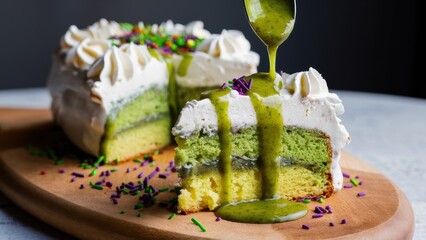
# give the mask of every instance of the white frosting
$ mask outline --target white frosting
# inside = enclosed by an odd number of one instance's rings
[[[209,38],[211,35],[209,31],[205,29],[204,28],[204,23],[201,21],[193,21],[187,24],[188,25],[183,25],[178,23],[174,24],[173,21],[169,20],[167,21],[162,23],[158,26],[155,27],[153,31],[156,32],[164,32],[168,34],[175,35],[173,34],[180,35],[185,34],[189,35],[193,35],[199,38]]]
[[[84,40],[88,38],[106,40],[113,36],[118,35],[122,35],[127,32],[119,26],[121,25],[114,21],[108,21],[105,19],[100,19],[99,21],[91,25],[84,29],[79,29],[74,25],[70,26],[70,27],[61,40],[60,47],[61,45],[61,52],[66,53],[71,49],[78,45]]]
[[[205,87],[220,86],[224,82],[243,75],[249,75],[256,72],[259,61],[259,56],[257,53],[250,51],[250,44],[241,32],[236,30],[223,30],[220,35],[216,34],[211,35],[211,37],[206,39],[198,46],[197,51],[192,54],[193,58],[188,68],[186,76],[176,76],[177,83],[181,86],[188,87]],[[173,59],[176,69],[178,69],[183,59],[181,55],[174,55]]]
[[[108,40],[99,39],[87,38],[67,52],[65,61],[66,63],[75,67],[79,69],[87,70],[95,61],[95,60],[104,55],[105,52],[109,49],[111,45]]]
[[[283,124],[290,126],[295,126],[310,129],[316,129],[322,131],[330,137],[332,149],[332,158],[331,171],[335,192],[342,188],[343,180],[339,162],[341,149],[351,141],[349,135],[338,116],[344,113],[344,109],[342,103],[336,94],[329,93],[327,85],[325,81],[315,69],[310,68],[309,71],[297,73],[290,76],[286,75],[283,76],[284,80],[280,77],[276,82],[283,81],[285,87],[280,90],[278,95],[263,98],[265,103],[278,101],[282,103]],[[175,126],[172,130],[173,134],[182,138],[186,138],[199,131],[211,135],[216,133],[218,129],[217,116],[213,105],[209,99],[204,99],[200,101],[189,101],[182,111],[180,116]],[[256,114],[249,96],[240,95],[235,90],[230,93],[222,97],[224,101],[229,101],[228,112],[233,132],[243,128],[257,125],[257,121]]]

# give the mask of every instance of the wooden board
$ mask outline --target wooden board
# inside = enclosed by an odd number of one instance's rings
[[[157,205],[143,209],[143,217],[137,217],[138,210],[134,210],[134,205],[140,202],[137,196],[123,195],[115,206],[109,198],[114,188],[122,182],[138,181],[137,175],[143,172],[147,175],[156,167],[148,166],[141,167],[139,163],[129,162],[114,166],[101,166],[96,176],[88,177],[91,170],[80,169],[78,160],[67,159],[63,165],[54,165],[52,160],[30,155],[25,148],[19,147],[3,151],[0,156],[0,190],[17,204],[30,213],[48,223],[76,237],[88,239],[129,239],[140,238],[177,239],[198,239],[202,238],[221,239],[378,239],[412,239],[414,228],[414,219],[411,206],[401,191],[384,176],[359,159],[348,154],[343,154],[341,162],[345,172],[353,176],[359,176],[359,181],[363,180],[363,185],[349,189],[344,189],[321,204],[316,202],[308,204],[310,210],[307,216],[296,221],[277,224],[246,224],[223,221],[216,222],[213,212],[204,212],[188,215],[178,215],[171,220],[167,220],[172,212]],[[114,184],[113,189],[96,190],[90,188],[88,182],[100,180],[99,173],[114,167],[120,168],[106,179]],[[166,179],[154,178],[149,182],[158,189],[165,186],[173,188],[178,179],[175,173]],[[169,149],[154,157],[157,164],[163,170],[173,158],[174,150]],[[311,217],[315,206],[325,206],[330,205],[334,212],[316,220]],[[167,201],[176,195],[173,193],[163,192],[158,195],[158,202]],[[75,182],[70,182],[73,171],[85,172],[86,178],[77,178]],[[208,230],[203,232],[191,222],[191,218],[197,218]],[[44,138],[56,140],[57,134],[56,129],[53,133],[47,132]],[[357,193],[366,191],[366,196],[357,198]],[[302,224],[310,225],[310,230],[302,230]],[[347,219],[347,224],[339,224],[343,218]],[[61,169],[65,169],[65,174],[57,173]],[[335,222],[334,228],[329,226],[329,222]],[[79,189],[80,184],[84,184],[86,189]],[[126,173],[127,168],[131,169],[130,173]],[[345,183],[349,183],[349,179],[345,179]],[[35,139],[41,136],[31,136]],[[22,147],[28,143],[22,142]],[[125,214],[119,213],[125,210]]]

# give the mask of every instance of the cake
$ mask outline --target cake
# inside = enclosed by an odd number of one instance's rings
[[[221,89],[206,93],[205,99],[189,101],[182,111],[172,131],[178,145],[176,149],[175,163],[180,169],[182,189],[178,199],[178,210],[184,213],[190,213],[205,210],[213,210],[224,204],[265,198],[262,181],[268,178],[276,179],[276,191],[282,199],[295,200],[310,198],[327,197],[342,188],[342,174],[339,164],[341,150],[351,139],[338,117],[345,111],[341,101],[337,95],[329,92],[326,82],[315,69],[310,68],[307,72],[278,76],[273,83],[277,94],[258,98],[266,104],[264,109],[254,106],[258,104],[248,96],[252,84],[250,77],[235,79],[231,86],[223,85]],[[275,123],[279,133],[260,136],[259,128],[275,127],[265,123],[261,118],[275,117],[269,116],[268,107],[278,106],[282,117]],[[260,168],[259,154],[266,154],[260,151],[260,144],[272,144],[262,148],[277,152],[279,168]],[[272,145],[280,147],[276,151]],[[230,156],[226,163],[226,156]]]
[[[187,99],[198,99],[201,92],[218,86],[220,82],[228,81],[234,75],[249,74],[255,72],[259,61],[259,56],[250,50],[250,45],[241,32],[234,30],[224,30],[219,34],[212,34],[203,28],[203,22],[195,21],[186,25],[178,24],[169,21],[156,25],[119,23],[102,19],[82,30],[72,25],[62,38],[59,49],[53,54],[53,61],[48,82],[48,87],[52,96],[52,110],[55,121],[64,131],[70,140],[81,149],[94,156],[104,156],[107,163],[114,161],[121,161],[168,146],[172,142],[170,130],[177,116]],[[201,75],[205,78],[195,77]]]

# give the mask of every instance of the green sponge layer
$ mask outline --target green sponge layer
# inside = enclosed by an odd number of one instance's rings
[[[148,122],[156,118],[160,115],[169,115],[169,108],[167,100],[168,98],[168,93],[167,88],[160,89],[156,88],[151,88],[138,97],[127,104],[114,116],[108,116],[105,128],[105,136],[110,137],[118,133],[134,126],[143,122]]]
[[[294,165],[302,166],[316,172],[324,172],[328,171],[328,164],[331,154],[329,147],[329,139],[326,135],[319,131],[287,126],[283,126],[282,147],[279,155],[282,159],[281,166]],[[220,149],[220,143],[217,135],[211,137],[198,133],[185,139],[179,137],[175,137],[179,147],[176,150],[176,154],[175,159],[177,166],[190,165],[195,169],[201,165],[209,165],[218,160]],[[232,158],[257,159],[259,153],[257,132],[255,127],[250,127],[233,134],[232,139]]]

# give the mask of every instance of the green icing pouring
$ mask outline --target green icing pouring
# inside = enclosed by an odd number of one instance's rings
[[[274,81],[276,76],[275,65],[277,49],[288,37],[293,28],[295,17],[295,0],[245,0],[245,7],[251,26],[260,39],[264,42],[268,50],[270,69],[269,73],[259,73],[248,76],[246,80],[253,79],[252,87],[248,93],[256,113],[257,121],[257,133],[259,141],[259,155],[257,163],[261,174],[262,199],[248,202],[232,203],[221,207],[215,212],[218,216],[231,221],[254,223],[271,223],[295,220],[306,215],[307,211],[306,205],[278,198],[277,190],[278,188],[279,152],[281,148],[281,143],[283,118],[281,110],[283,105],[278,101],[274,101],[274,97],[277,93],[274,87]],[[222,178],[222,204],[229,203],[232,198],[229,196],[232,171],[231,166],[231,125],[228,114],[228,102],[220,101],[220,97],[227,94],[229,90],[221,90],[209,95],[217,113],[219,134],[221,149],[219,161]],[[268,103],[264,102],[268,97]]]

